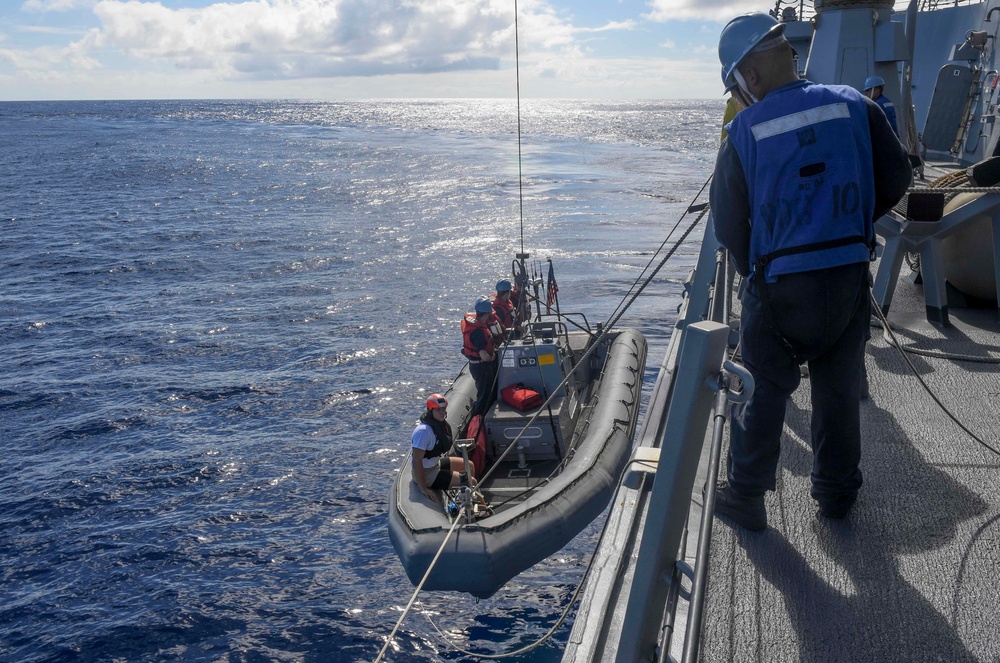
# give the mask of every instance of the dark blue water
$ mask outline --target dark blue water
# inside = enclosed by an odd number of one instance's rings
[[[0,661],[372,661],[413,591],[386,537],[387,492],[427,393],[444,389],[460,368],[458,319],[506,271],[521,242],[515,107],[508,101],[306,103],[233,101],[0,103]],[[711,170],[722,102],[531,102],[523,107],[524,248],[556,263],[563,309],[585,311],[593,324],[608,316]],[[548,630],[569,600],[601,530],[598,521],[560,553],[523,574],[487,602],[444,593],[426,593],[401,629],[391,661],[463,660],[441,643],[428,617],[461,647],[490,654],[526,645]],[[655,376],[700,235],[699,231],[621,323],[642,328],[652,342],[646,391]],[[516,660],[558,660],[572,619],[545,645]]]

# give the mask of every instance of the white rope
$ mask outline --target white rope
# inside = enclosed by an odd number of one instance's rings
[[[456,518],[424,575],[420,582],[417,586],[404,610],[373,663],[378,663],[383,660],[383,657],[393,640],[396,634],[409,612],[447,544],[449,539],[462,519],[466,507],[463,505]]]

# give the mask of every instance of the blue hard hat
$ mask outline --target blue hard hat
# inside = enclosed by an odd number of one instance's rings
[[[752,50],[768,37],[776,37],[783,34],[786,26],[768,14],[762,13],[752,13],[734,18],[726,25],[721,34],[718,48],[719,58],[722,65],[722,79],[728,90],[730,84],[735,84],[735,80],[732,76],[733,71]]]
[[[873,75],[866,78],[864,85],[863,91],[867,91],[876,87],[884,86],[885,82],[882,77]]]
[[[483,296],[479,296],[476,301],[474,307],[476,314],[488,313],[492,311],[492,303],[489,297]]]
[[[502,279],[496,283],[496,293],[508,292],[512,290],[512,285],[510,281],[506,279]]]
[[[739,85],[732,77],[728,82],[726,79],[726,68],[724,65],[722,68],[722,77],[723,83],[725,87],[724,94],[729,92]]]

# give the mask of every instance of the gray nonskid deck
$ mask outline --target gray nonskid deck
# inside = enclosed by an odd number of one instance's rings
[[[820,518],[809,492],[812,458],[809,443],[809,382],[805,378],[788,405],[776,491],[766,497],[769,528],[763,533],[748,533],[715,518],[708,595],[701,644],[702,661],[1000,661],[1000,461],[999,457],[980,446],[944,415],[911,374],[899,355],[874,328],[866,359],[872,398],[862,405],[864,487],[850,516],[842,522]],[[999,449],[1000,366],[910,355],[911,361],[944,404],[982,439]],[[952,311],[954,328],[940,331],[921,320],[923,304],[919,288],[900,281],[890,314],[891,323],[909,327],[899,334],[904,345],[983,357],[1000,358],[1000,330],[995,311]]]

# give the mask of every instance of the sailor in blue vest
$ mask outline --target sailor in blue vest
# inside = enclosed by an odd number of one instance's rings
[[[864,83],[864,95],[876,102],[883,111],[893,131],[898,136],[899,135],[894,104],[883,93],[885,82],[883,78],[879,76],[869,76]]]
[[[736,17],[723,30],[718,47],[726,86],[737,85],[752,103],[726,126],[729,136],[720,149],[711,189],[711,205],[717,238],[727,248],[737,271],[749,281],[742,298],[741,347],[743,361],[755,380],[755,391],[740,421],[733,421],[727,478],[717,494],[716,512],[753,531],[767,527],[764,493],[775,488],[786,401],[800,383],[800,364],[808,362],[812,392],[812,495],[824,517],[844,518],[861,488],[860,383],[870,316],[869,267],[874,245],[873,221],[900,200],[912,178],[908,158],[879,107],[851,87],[815,84],[798,78],[790,46],[783,35],[785,26],[764,13]]]

